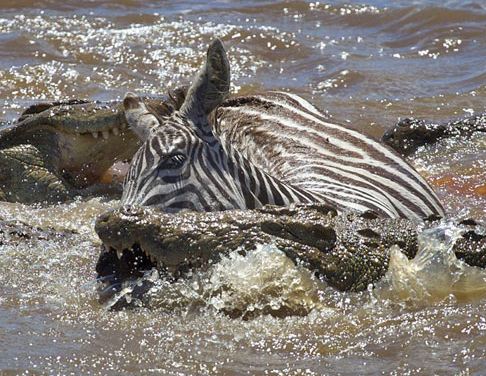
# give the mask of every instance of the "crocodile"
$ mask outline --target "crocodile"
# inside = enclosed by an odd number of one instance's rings
[[[468,117],[463,119],[455,120],[442,123],[436,123],[414,118],[406,118],[399,121],[393,126],[388,129],[381,138],[382,142],[386,144],[404,156],[409,156],[415,152],[419,147],[426,145],[430,145],[446,138],[457,137],[469,137],[474,134],[481,133],[486,135],[486,113]]]
[[[266,206],[260,209],[213,212],[188,212],[168,214],[149,207],[123,207],[100,216],[96,222],[95,229],[103,244],[96,268],[99,280],[104,281],[100,287],[100,300],[105,301],[123,288],[124,284],[136,280],[138,290],[133,294],[142,299],[152,282],[140,279],[147,271],[156,269],[160,275],[173,280],[187,276],[188,271],[205,267],[231,252],[246,252],[262,244],[274,244],[292,260],[301,263],[337,290],[355,292],[364,290],[381,279],[387,273],[391,246],[396,245],[411,260],[418,252],[418,237],[423,229],[437,227],[440,219],[431,217],[422,225],[406,219],[379,218],[374,212],[337,214],[333,208],[320,204],[289,207]],[[472,266],[486,267],[486,228],[471,219],[462,221],[456,225],[462,229],[462,235],[455,241],[453,249],[457,257]]]
[[[138,139],[128,127],[121,103],[116,101],[104,103],[79,100],[71,100],[48,103],[39,103],[27,108],[16,122],[7,124],[0,128],[0,200],[30,204],[38,202],[56,203],[68,200],[79,195],[84,196],[111,192],[120,195],[122,185],[113,185],[101,184],[102,175],[117,161],[129,160],[140,146]],[[162,116],[173,111],[173,97],[167,96],[162,98],[144,99],[148,107]]]

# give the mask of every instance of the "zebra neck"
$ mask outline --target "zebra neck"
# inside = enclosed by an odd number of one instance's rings
[[[268,173],[263,169],[244,156],[229,143],[223,143],[223,147],[228,157],[228,167],[234,180],[239,186],[244,199],[246,208],[258,208],[268,204],[282,206],[288,206],[294,203],[304,203],[327,202],[323,196],[314,192],[293,186],[292,184],[286,183]]]

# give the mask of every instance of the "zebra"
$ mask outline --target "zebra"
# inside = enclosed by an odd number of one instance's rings
[[[266,94],[228,98],[230,83],[230,67],[222,42],[218,38],[209,45],[205,62],[189,89],[178,110],[165,117],[148,110],[142,99],[128,92],[123,101],[127,122],[143,143],[131,162],[125,181],[121,204],[126,205],[154,206],[165,212],[173,213],[185,210],[200,211],[217,211],[233,209],[256,209],[268,204],[283,206],[297,204],[322,203],[334,207],[338,212],[353,211],[372,211],[381,217],[413,219],[419,221],[430,216],[444,216],[444,210],[435,193],[422,177],[393,150],[360,132],[330,121],[313,105],[299,96],[285,92],[270,92]]]

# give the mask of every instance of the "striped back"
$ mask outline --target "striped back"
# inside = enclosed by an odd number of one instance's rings
[[[126,205],[151,205],[167,212],[175,212],[185,209],[203,211],[258,208],[265,204],[288,205],[295,203],[321,202],[334,206],[340,211],[349,210],[360,211],[371,210],[384,217],[402,217],[418,219],[434,214],[443,215],[443,209],[431,188],[400,156],[385,146],[359,132],[330,122],[312,105],[298,96],[287,93],[273,93],[223,100],[229,90],[229,66],[221,43],[217,40],[209,48],[206,63],[188,92],[180,110],[169,117],[158,117],[147,109],[141,100],[130,94],[124,100],[126,116],[129,124],[145,142],[133,159],[125,183],[122,203]],[[215,125],[209,122],[208,117],[218,106]]]
[[[360,132],[331,122],[311,104],[295,94],[279,92],[272,92],[266,94],[235,98],[224,101],[218,110],[219,121],[216,125],[216,131],[224,141],[232,144],[256,165],[283,182],[292,186],[325,198],[330,203],[340,210],[373,211],[387,217],[424,218],[431,215],[444,215],[443,209],[435,193],[420,175],[393,150]]]

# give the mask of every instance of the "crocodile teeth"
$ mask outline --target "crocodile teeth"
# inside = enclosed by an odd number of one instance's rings
[[[115,126],[112,130],[113,134],[116,135],[116,136],[120,134],[120,130],[116,127]]]
[[[107,130],[103,130],[102,133],[103,138],[106,140],[109,138],[109,131]]]
[[[96,139],[98,138],[98,132],[91,132],[92,136]]]
[[[152,263],[157,264],[157,259],[151,254],[147,252],[141,247],[140,247],[142,251],[142,252]]]

